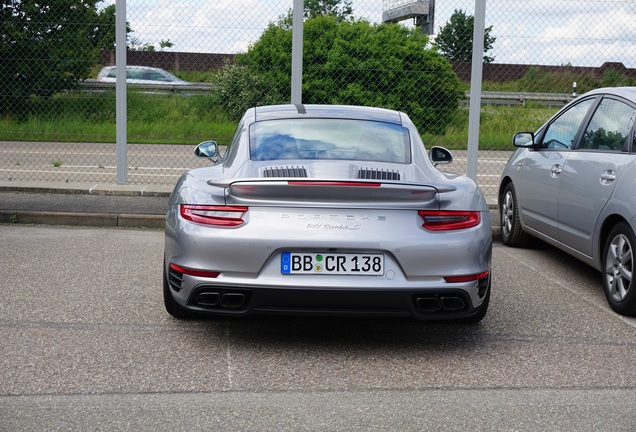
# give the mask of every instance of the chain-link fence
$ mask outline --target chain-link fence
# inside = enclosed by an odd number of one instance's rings
[[[292,0],[247,0],[223,1],[201,0],[128,0],[126,7],[128,30],[128,76],[128,183],[171,184],[189,167],[206,163],[192,157],[193,145],[208,138],[227,145],[241,113],[247,106],[290,102]],[[114,67],[115,19],[115,0],[3,0],[0,10],[0,181],[46,181],[115,183],[116,172]],[[473,28],[475,0],[305,0],[303,91],[303,103],[338,103],[382,106],[406,111],[420,128],[426,145],[444,145],[455,152],[454,171],[465,173]],[[515,131],[536,129],[574,95],[601,86],[633,85],[636,80],[636,31],[631,24],[636,17],[636,3],[631,1],[551,0],[526,1],[490,0],[487,5],[477,181],[487,194],[494,195],[498,177],[512,148],[509,140]]]

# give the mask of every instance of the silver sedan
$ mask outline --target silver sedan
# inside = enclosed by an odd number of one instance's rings
[[[127,84],[143,84],[147,85],[151,84],[158,85],[168,85],[172,86],[177,85],[189,85],[190,83],[180,79],[174,75],[162,69],[158,68],[143,66],[126,66]],[[116,83],[116,73],[117,71],[115,66],[106,66],[100,70],[97,76],[97,80],[103,82]]]
[[[636,149],[634,139],[634,120],[636,116],[636,87],[598,89],[582,95],[564,107],[535,133],[526,132],[515,134],[514,145],[519,148],[510,158],[502,174],[498,197],[501,217],[503,242],[510,246],[524,246],[531,235],[559,248],[602,272],[605,295],[613,310],[624,315],[636,315],[636,290],[633,283],[636,219]]]
[[[244,114],[229,149],[221,156],[217,142],[209,141],[196,146],[195,155],[209,159],[212,166],[190,170],[179,179],[169,201],[165,228],[164,299],[167,311],[178,319],[197,315],[302,314],[364,316],[408,316],[420,319],[462,319],[469,322],[479,322],[486,314],[490,298],[492,231],[488,207],[477,185],[466,177],[441,172],[435,165],[450,163],[453,157],[445,148],[433,147],[428,154],[413,123],[403,112],[365,107],[306,105],[285,105],[252,108]]]

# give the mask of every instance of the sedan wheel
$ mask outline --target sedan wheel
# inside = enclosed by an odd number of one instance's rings
[[[634,233],[630,226],[625,223],[619,223],[612,230],[609,235],[604,249],[603,260],[604,278],[603,276],[604,289],[607,300],[613,310],[620,314],[630,316],[636,315],[636,294],[633,288],[634,254],[634,249],[636,242]]]
[[[509,246],[525,246],[528,241],[528,236],[522,229],[520,222],[518,210],[518,204],[515,189],[512,183],[509,183],[505,188],[501,202],[499,204],[500,210],[502,237],[503,243]]]

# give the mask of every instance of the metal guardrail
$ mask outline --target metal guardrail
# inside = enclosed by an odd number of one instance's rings
[[[482,105],[524,105],[530,101],[543,105],[552,106],[562,106],[574,99],[573,94],[559,93],[506,92],[484,91],[481,95],[481,101]],[[211,83],[191,83],[189,84],[128,84],[128,87],[135,90],[160,93],[203,93],[211,91],[215,85]],[[104,82],[92,79],[88,79],[79,83],[81,87],[85,92],[102,92],[108,90],[115,90],[116,83],[112,82]],[[459,102],[463,104],[468,104],[470,97],[470,91],[465,91],[465,98]]]
[[[558,93],[543,93],[521,92],[506,92],[484,91],[481,95],[481,101],[482,105],[520,105],[525,106],[527,102],[534,102],[538,104],[550,106],[563,106],[575,98],[574,94]],[[466,99],[461,102],[467,104],[470,99],[470,91],[465,92]]]
[[[135,84],[127,83],[128,88],[140,91],[158,93],[204,93],[210,91],[215,85],[211,83],[200,83],[178,84],[160,83],[162,84]],[[112,82],[105,82],[92,79],[88,79],[79,83],[83,91],[88,92],[101,92],[109,90],[115,91],[116,83]]]

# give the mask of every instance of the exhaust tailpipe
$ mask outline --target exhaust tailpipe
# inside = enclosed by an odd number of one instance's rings
[[[461,310],[465,307],[464,301],[459,297],[441,297],[441,301],[443,309],[447,311],[453,312]]]
[[[237,309],[241,308],[244,304],[246,300],[246,295],[239,293],[226,293],[221,296],[220,305],[227,309]]]
[[[207,307],[212,307],[218,305],[221,298],[221,295],[217,292],[204,292],[197,295],[196,299],[196,303],[202,306]]]
[[[439,299],[434,297],[420,297],[416,299],[416,304],[419,310],[425,313],[431,313],[439,311],[442,309],[442,306]]]

